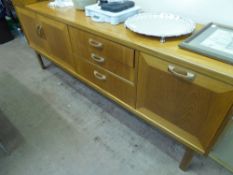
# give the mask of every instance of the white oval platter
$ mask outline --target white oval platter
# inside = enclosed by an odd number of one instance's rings
[[[129,18],[125,21],[125,25],[126,27],[134,32],[148,36],[161,37],[162,43],[164,39],[168,37],[176,37],[192,33],[194,30],[196,25],[195,24],[192,20],[176,15],[169,13],[158,13],[160,14],[154,13],[143,13],[139,14]]]

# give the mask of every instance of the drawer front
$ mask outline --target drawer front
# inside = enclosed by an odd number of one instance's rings
[[[107,40],[101,38],[83,31],[77,29],[71,28],[69,28],[71,37],[72,45],[72,46],[74,53],[80,57],[88,60],[95,64],[97,64],[102,67],[124,78],[133,82],[134,81],[135,73],[135,69],[134,50]]]
[[[128,83],[125,81],[106,71],[99,67],[98,67],[91,63],[89,63],[83,59],[78,59],[79,70],[79,74],[93,83],[116,97],[129,105],[133,107],[135,107],[135,102],[136,88],[132,84]]]

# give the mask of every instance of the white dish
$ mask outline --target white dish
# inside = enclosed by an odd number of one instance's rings
[[[137,15],[136,15],[127,19],[125,23],[126,27],[134,32],[141,34],[148,35],[148,36],[161,37],[161,42],[164,42],[166,37],[176,37],[188,34],[193,32],[195,28],[195,24],[192,20],[169,13],[161,13],[157,14],[153,13],[142,13]]]

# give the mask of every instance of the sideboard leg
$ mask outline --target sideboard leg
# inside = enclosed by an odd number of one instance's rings
[[[182,159],[180,163],[180,166],[179,166],[181,170],[186,171],[188,168],[191,162],[194,155],[194,151],[189,148],[186,148],[186,150]]]
[[[46,67],[43,61],[42,57],[39,53],[35,52],[38,59],[40,65],[42,69],[46,69]]]
[[[0,143],[0,148],[5,154],[9,155],[10,153],[9,152],[1,142]]]

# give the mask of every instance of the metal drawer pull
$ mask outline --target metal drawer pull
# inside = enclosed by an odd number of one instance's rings
[[[94,75],[98,80],[102,80],[103,81],[107,79],[108,78],[104,75],[95,70],[94,71]]]
[[[93,53],[91,54],[91,58],[95,61],[99,63],[103,63],[105,60],[105,58],[98,56]]]
[[[42,26],[41,25],[37,25],[36,30],[38,36],[41,37],[42,37]]]
[[[89,41],[88,41],[90,45],[96,48],[102,48],[103,46],[103,44],[102,43],[97,41],[93,39],[89,39]]]
[[[181,70],[176,70],[175,66],[171,65],[168,66],[168,71],[172,73],[173,75],[177,77],[185,80],[192,81],[195,79],[195,74],[193,73]]]

